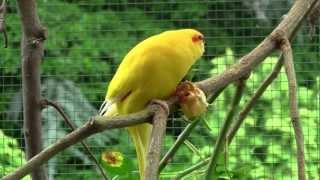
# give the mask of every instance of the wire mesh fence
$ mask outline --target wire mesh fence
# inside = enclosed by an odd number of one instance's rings
[[[222,72],[252,49],[268,35],[286,13],[292,4],[289,0],[227,0],[203,1],[193,0],[171,1],[120,1],[112,0],[80,1],[40,0],[37,5],[42,24],[47,27],[49,36],[45,44],[45,53],[41,67],[42,96],[57,102],[78,126],[84,124],[90,116],[95,115],[104,97],[108,83],[125,54],[137,43],[149,36],[169,29],[190,28],[198,29],[205,35],[206,45],[205,55],[196,63],[185,79],[198,81]],[[276,81],[270,86],[246,119],[235,139],[220,158],[216,171],[219,178],[246,179],[297,179],[295,141],[289,116],[287,79],[282,71]],[[0,106],[0,177],[10,172],[25,162],[21,88],[20,45],[21,32],[20,23],[15,1],[9,1],[7,21],[9,40],[9,48],[0,50],[1,63],[0,70],[1,87]],[[319,69],[320,47],[319,25],[312,37],[309,32],[310,28],[306,22],[298,33],[293,47],[295,67],[297,72],[300,113],[304,131],[307,171],[308,179],[315,179],[319,177],[320,143],[319,93],[320,85]],[[201,118],[201,122],[188,139],[191,143],[183,145],[161,174],[160,179],[171,179],[179,172],[208,157],[212,151],[213,146],[230,104],[235,88],[231,86],[209,107],[209,111]],[[103,152],[120,152],[123,159],[121,167],[104,164],[107,173],[112,176],[120,175],[123,179],[137,179],[138,175],[135,151],[127,132],[123,129],[108,131],[90,137],[86,141],[100,162]],[[100,176],[94,164],[87,155],[81,145],[77,144],[60,153],[46,164],[49,179],[99,179]],[[51,107],[42,111],[43,137],[44,147],[48,146],[71,131],[60,116]],[[240,108],[245,104],[258,86],[271,70],[278,58],[278,52],[271,56],[250,75]],[[188,123],[182,117],[182,112],[176,112],[170,118],[162,150],[164,154]],[[186,178],[202,178],[205,169],[199,169]]]

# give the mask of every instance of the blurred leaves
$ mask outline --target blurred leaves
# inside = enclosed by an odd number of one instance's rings
[[[17,140],[11,137],[7,136],[0,129],[0,140],[1,138],[0,145],[0,177],[7,174],[8,173],[13,171],[22,164],[26,162],[24,153],[20,148],[18,143]],[[22,179],[24,180],[31,180],[30,176],[27,176]]]

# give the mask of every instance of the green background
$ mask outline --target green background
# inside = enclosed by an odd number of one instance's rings
[[[95,115],[104,97],[108,83],[124,55],[138,42],[151,35],[170,29],[195,28],[204,33],[206,40],[206,51],[204,57],[195,64],[186,79],[198,81],[222,72],[257,45],[274,28],[293,3],[286,0],[242,0],[219,0],[205,1],[187,0],[177,1],[167,0],[161,1],[101,0],[90,1],[60,0],[38,0],[38,10],[41,21],[48,31],[48,38],[45,43],[45,54],[42,64],[42,95],[59,103],[70,117],[80,127],[90,116]],[[295,143],[288,111],[288,94],[287,81],[283,70],[279,77],[267,90],[244,122],[233,143],[229,146],[227,155],[221,155],[216,178],[225,179],[297,179]],[[0,96],[0,177],[4,175],[25,162],[22,122],[20,50],[21,27],[15,1],[10,1],[6,19],[9,42],[9,47],[0,51],[0,77],[1,83]],[[319,42],[319,26],[316,26],[315,35],[311,39],[308,24],[304,23],[297,35],[293,45],[295,66],[299,85],[298,89],[300,112],[304,133],[308,179],[316,179],[319,175],[320,144],[319,91],[320,87],[319,60],[320,53]],[[203,117],[201,123],[188,139],[197,148],[192,150],[184,145],[161,175],[161,179],[171,179],[179,172],[207,157],[211,152],[234,92],[234,86],[230,85],[226,91],[209,107],[209,112]],[[96,157],[100,160],[101,153],[111,151],[122,152],[124,159],[121,168],[113,168],[105,164],[104,166],[110,176],[120,175],[120,179],[132,179],[137,176],[135,152],[125,129],[106,132],[91,137],[87,140]],[[99,173],[80,145],[76,145],[62,152],[47,163],[48,174],[51,179],[99,179]],[[43,140],[46,147],[70,131],[61,118],[53,109],[49,108],[43,111]],[[277,59],[278,52],[266,59],[264,63],[256,68],[248,81],[241,107],[247,101],[264,78],[271,70]],[[163,148],[163,153],[169,148],[179,134],[187,124],[181,117],[181,112],[176,112],[168,123],[167,134]],[[202,179],[204,168],[185,178],[188,179]],[[223,160],[224,156],[228,156],[227,161]]]

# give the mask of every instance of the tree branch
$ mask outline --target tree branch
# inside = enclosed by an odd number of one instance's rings
[[[210,180],[215,171],[215,169],[218,159],[219,154],[221,153],[226,144],[227,138],[227,133],[232,123],[233,117],[239,105],[240,101],[242,97],[243,91],[245,87],[245,84],[246,80],[240,79],[237,84],[236,87],[236,92],[232,101],[232,103],[223,125],[221,129],[215,144],[214,146],[214,150],[211,157],[208,168],[206,174],[206,180]]]
[[[281,44],[281,50],[283,51],[284,63],[285,70],[288,81],[289,95],[289,101],[290,115],[295,135],[297,150],[297,160],[298,174],[299,180],[303,180],[306,179],[305,172],[304,144],[303,133],[302,127],[300,121],[298,106],[297,89],[297,83],[296,79],[294,66],[293,61],[293,57],[292,52],[291,45],[289,41],[285,36]]]
[[[26,151],[27,159],[31,158],[38,154],[43,149],[42,134],[41,109],[40,98],[40,66],[41,60],[43,56],[43,43],[46,38],[45,31],[40,22],[37,12],[36,4],[35,0],[18,0],[17,2],[21,20],[23,32],[21,47],[22,59],[22,78],[23,100],[24,133],[25,137]],[[33,180],[43,180],[47,178],[46,173],[43,167],[38,167],[33,169],[33,171],[31,175]]]
[[[149,148],[148,146],[147,163],[145,169],[145,174],[144,179],[149,180],[156,180],[158,179],[158,175],[159,163],[161,147],[162,139],[166,129],[167,118],[169,114],[170,113],[164,110],[166,109],[161,108],[157,108],[154,115],[153,120],[153,126],[150,141]]]
[[[76,125],[71,121],[63,110],[57,103],[50,101],[47,99],[43,99],[42,102],[42,106],[50,106],[54,108],[61,116],[69,127],[73,131],[77,129]],[[89,147],[85,141],[81,141],[80,143],[81,143],[88,155],[91,159],[96,165],[96,166],[100,172],[103,179],[108,180],[108,178],[103,169],[100,165],[98,161],[95,157],[91,151]]]

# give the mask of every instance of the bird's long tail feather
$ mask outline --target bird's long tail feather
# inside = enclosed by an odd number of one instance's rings
[[[145,179],[144,178],[144,173],[146,161],[146,156],[149,144],[149,139],[151,134],[152,126],[153,125],[146,123],[144,123],[139,125],[133,126],[128,128],[129,133],[135,146],[138,162],[140,177],[141,180]],[[100,116],[106,116],[110,117],[118,115],[118,113],[116,105],[113,101],[107,100],[105,101],[104,101],[100,108],[99,113]]]
[[[149,140],[152,128],[152,125],[147,123],[143,123],[145,124],[138,125],[131,127],[128,128],[129,132],[135,146],[136,150],[140,175],[140,179],[143,180],[144,178],[146,161],[146,157],[149,144]]]

